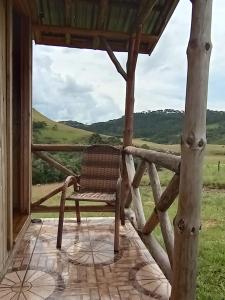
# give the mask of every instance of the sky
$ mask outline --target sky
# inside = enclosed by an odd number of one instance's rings
[[[33,52],[33,106],[39,111],[53,120],[73,120],[89,124],[94,122],[105,121],[121,117],[124,113],[125,101],[125,81],[116,70],[107,53],[103,51],[65,48],[34,45]],[[187,0],[181,0],[151,56],[139,54],[136,72],[135,99],[135,112],[168,108],[173,109],[184,110],[185,100],[187,65],[186,50],[190,34],[191,14],[191,2]],[[225,110],[225,52],[224,48],[225,30],[225,0],[213,0],[212,38],[213,48],[211,56],[208,102],[208,108],[215,110]],[[122,66],[125,68],[127,53],[115,53]]]

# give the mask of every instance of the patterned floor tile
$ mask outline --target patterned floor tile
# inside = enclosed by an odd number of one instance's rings
[[[7,300],[52,300],[59,299],[68,300],[72,299],[89,300],[150,300],[159,299],[164,300],[169,299],[171,287],[163,275],[130,223],[126,222],[125,226],[120,226],[120,253],[114,253],[114,218],[82,218],[81,224],[77,224],[74,220],[66,219],[64,223],[62,249],[56,249],[58,219],[45,219],[40,223],[32,223],[22,239],[20,247],[14,257],[8,271],[0,285],[0,299]]]

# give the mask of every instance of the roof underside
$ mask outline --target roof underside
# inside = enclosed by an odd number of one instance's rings
[[[154,48],[177,4],[179,0],[16,0],[22,10],[27,14],[32,16],[34,39],[37,44],[41,44],[79,48],[106,50],[102,38],[107,40],[113,51],[128,51],[128,42],[131,35],[134,34],[138,23],[142,23],[142,34],[139,52],[142,53],[150,54]]]

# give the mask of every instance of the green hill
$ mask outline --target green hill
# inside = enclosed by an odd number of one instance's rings
[[[134,138],[140,138],[143,140],[161,144],[178,144],[180,141],[180,137],[184,115],[184,113],[177,110],[168,109],[164,110],[151,111],[135,113],[134,116]],[[207,110],[207,140],[209,144],[225,144],[225,111],[217,111]],[[90,125],[86,125],[75,121],[66,121],[60,122],[70,126],[103,134],[115,136],[122,136],[124,120],[124,116],[123,117],[105,122],[94,123]]]
[[[33,126],[33,139],[35,143],[71,143],[76,144],[78,143],[83,144],[87,143],[88,139],[93,133],[89,131],[71,127],[64,124],[58,123],[54,121],[49,119],[33,108],[32,112]]]

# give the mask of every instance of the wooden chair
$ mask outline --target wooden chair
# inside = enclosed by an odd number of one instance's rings
[[[81,169],[81,173],[80,177],[68,176],[64,184],[61,196],[57,241],[57,248],[61,248],[63,227],[65,201],[70,200],[75,201],[77,222],[81,222],[80,215],[80,209],[79,202],[84,201],[88,201],[96,204],[92,206],[88,206],[89,211],[110,211],[115,212],[115,221],[114,244],[114,251],[119,252],[119,237],[120,215],[120,199],[121,179],[120,175],[121,155],[121,151],[117,148],[107,145],[94,145],[87,148],[84,152]],[[74,186],[74,192],[68,196],[68,186],[72,183]]]

